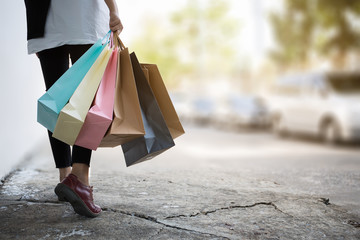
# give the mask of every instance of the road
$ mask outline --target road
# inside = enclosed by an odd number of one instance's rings
[[[58,181],[47,139],[42,142],[27,162],[9,176],[0,187],[0,216],[4,223],[0,227],[0,239],[77,239],[84,236],[88,239],[180,239],[360,239],[360,189],[360,149],[354,146],[330,147],[317,142],[298,139],[280,139],[268,133],[260,132],[243,132],[231,133],[208,128],[185,126],[186,134],[176,139],[176,146],[153,159],[127,168],[124,163],[121,148],[99,149],[93,153],[91,165],[91,182],[94,186],[94,194],[95,202],[102,206],[103,212],[98,218],[88,220],[75,214],[68,203],[58,202],[53,190]]]
[[[92,168],[94,173],[98,169],[106,168],[135,174],[140,172],[144,173],[153,171],[176,175],[179,172],[188,172],[187,176],[194,174],[199,175],[203,174],[208,175],[215,174],[220,177],[226,175],[235,179],[248,178],[265,182],[272,182],[285,188],[289,191],[295,193],[302,193],[321,196],[325,198],[329,198],[331,202],[347,207],[350,211],[360,215],[360,148],[356,146],[326,146],[320,142],[299,138],[282,139],[265,132],[226,132],[210,128],[203,128],[186,126],[186,134],[176,139],[176,146],[152,160],[127,168],[125,167],[120,148],[110,149],[100,149],[94,152]]]

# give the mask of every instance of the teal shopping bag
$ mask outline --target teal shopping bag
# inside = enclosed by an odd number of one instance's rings
[[[103,39],[100,39],[86,52],[59,78],[45,94],[38,99],[37,121],[45,127],[52,132],[54,131],[58,116],[63,107],[65,106],[74,92],[93,64],[107,44],[109,40],[110,31]],[[107,42],[103,43],[104,39]]]

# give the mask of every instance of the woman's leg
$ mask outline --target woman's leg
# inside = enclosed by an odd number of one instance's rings
[[[54,48],[45,50],[38,53],[39,58],[46,86],[47,91],[56,81],[69,67],[69,55],[65,48],[62,46]],[[52,132],[48,131],[49,138],[52,151],[56,166],[59,170],[60,176],[60,182],[70,173],[71,169],[71,157],[70,146],[66,144],[59,140],[52,137]]]
[[[73,146],[72,155],[72,169],[71,173],[78,177],[79,181],[88,186],[89,186],[89,170],[92,150],[75,145]],[[67,45],[68,51],[70,53],[70,57],[73,64],[92,46],[90,45]]]
[[[90,162],[92,150],[81,147],[77,145],[73,146],[72,159],[72,170],[70,174],[60,183],[55,187],[55,192],[60,199],[64,199],[70,203],[74,209],[76,213],[86,216],[91,217],[95,217],[99,215],[102,210],[98,205],[94,204],[93,197],[93,189],[89,185],[89,172]],[[68,50],[73,63],[80,58],[81,55],[86,52],[90,45],[67,45],[66,47]]]
[[[86,185],[89,186],[89,174],[90,162],[92,150],[88,149],[78,146],[74,145],[76,146],[73,146],[72,161],[72,168],[71,173],[78,177],[80,181],[81,182]]]

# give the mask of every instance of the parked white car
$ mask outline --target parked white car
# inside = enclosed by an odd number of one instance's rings
[[[212,121],[216,126],[221,127],[261,128],[267,127],[269,123],[269,117],[268,112],[261,98],[253,95],[227,95],[217,101],[215,109],[212,117]]]
[[[202,124],[206,124],[210,122],[214,107],[215,103],[215,100],[209,96],[203,95],[201,96],[190,93],[182,93],[178,92],[176,93],[174,92],[170,95],[180,120],[189,123]]]
[[[289,133],[294,133],[309,134],[321,137],[325,141],[331,143],[339,141],[347,141],[360,140],[360,72],[353,73],[343,72],[341,73],[315,73],[301,74],[283,77],[279,79],[269,100],[268,105],[270,108],[272,119],[272,124],[275,131],[280,134]]]

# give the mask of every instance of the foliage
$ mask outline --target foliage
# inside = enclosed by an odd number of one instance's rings
[[[205,4],[201,4],[196,0],[190,0],[182,8],[172,13],[170,17],[170,21],[162,21],[153,16],[146,18],[143,32],[133,43],[134,49],[142,56],[142,60],[158,64],[159,67],[165,80],[174,85],[179,79],[187,76],[193,79],[205,79],[213,77],[219,74],[227,74],[234,70],[236,62],[234,38],[239,30],[239,24],[236,19],[228,15],[230,8],[227,0],[208,0]]]
[[[270,53],[273,59],[282,65],[293,64],[301,64],[307,59],[309,52],[309,47],[312,43],[313,22],[313,17],[308,14],[310,6],[309,1],[299,0],[293,0],[289,1],[286,1],[285,8],[286,10],[284,14],[272,13],[270,16],[270,20],[273,26],[276,41],[278,42],[279,48],[274,50]]]
[[[313,52],[322,57],[331,58],[336,65],[341,68],[345,67],[345,62],[346,54],[352,50],[360,47],[359,43],[360,31],[353,26],[354,21],[359,21],[360,11],[360,1],[356,0],[293,0],[285,0],[284,9],[283,13],[273,12],[270,15],[270,19],[278,46],[278,47],[270,52],[270,56],[279,64],[284,66],[305,65],[309,62],[309,58]]]

